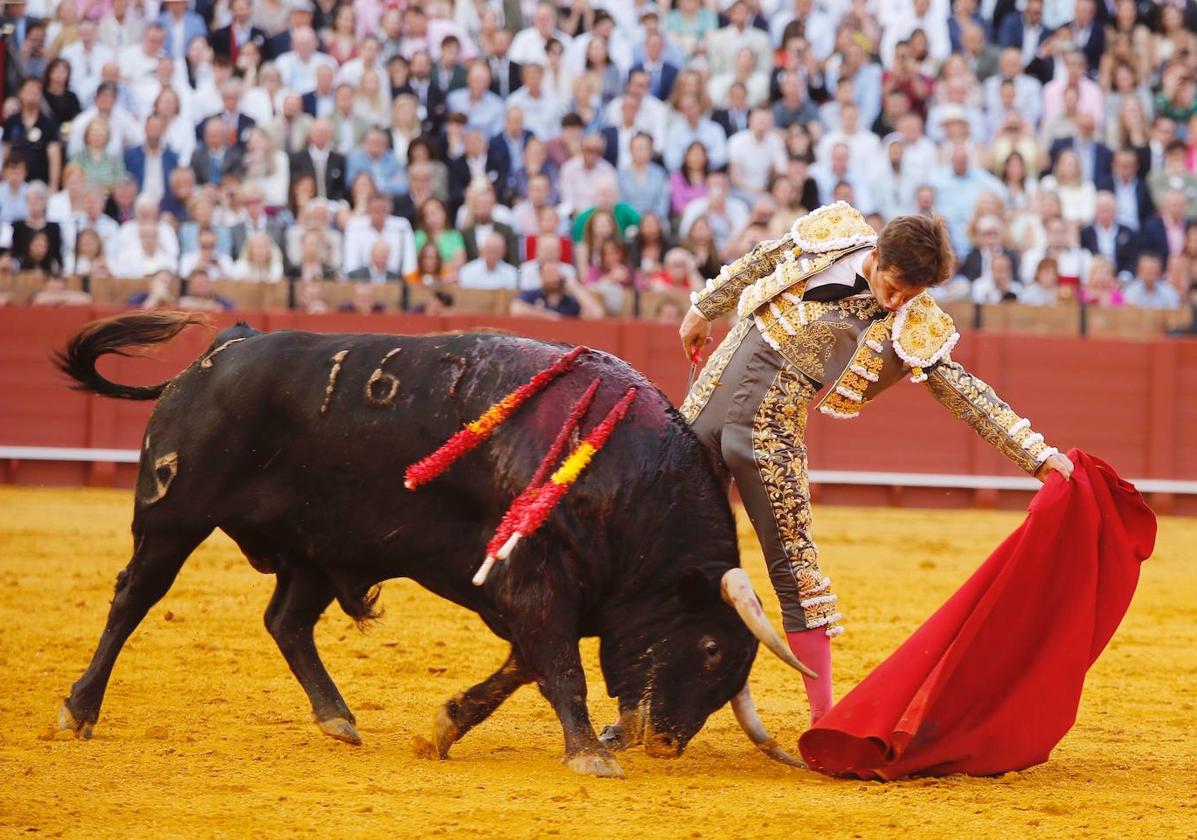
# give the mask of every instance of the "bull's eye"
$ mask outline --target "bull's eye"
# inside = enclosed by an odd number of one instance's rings
[[[700,641],[700,649],[704,658],[704,667],[709,670],[713,670],[718,667],[722,657],[722,653],[716,640],[708,636],[704,636]]]

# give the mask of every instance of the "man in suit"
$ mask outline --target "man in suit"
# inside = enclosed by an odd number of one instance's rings
[[[339,201],[347,198],[346,159],[332,147],[333,130],[331,125],[327,119],[317,119],[312,123],[308,136],[307,146],[291,156],[290,167],[292,186],[298,177],[305,175],[313,177],[316,182],[318,197],[333,201]]]
[[[310,41],[314,51],[322,49],[320,41],[313,28],[313,4],[307,0],[291,4],[288,27],[281,32],[267,39],[262,51],[264,60],[277,62],[279,58],[295,51],[296,34],[300,33],[298,40],[305,42]],[[311,40],[307,36],[308,31],[312,33]],[[307,52],[306,45],[301,51]]]
[[[679,68],[666,60],[664,36],[659,32],[654,31],[647,35],[644,44],[645,61],[634,64],[631,70],[642,70],[650,75],[650,93],[661,100],[668,100],[679,72]]]
[[[304,112],[314,118],[322,118],[331,115],[335,107],[335,71],[331,66],[323,65],[316,69],[316,86],[312,91],[302,94],[301,100]]]
[[[390,268],[391,245],[385,237],[375,239],[370,249],[368,264],[350,271],[347,276],[350,281],[363,281],[378,284],[393,282],[397,283],[403,280],[403,274]]]
[[[333,129],[334,145],[341,154],[346,154],[360,146],[371,124],[366,119],[358,115],[354,108],[354,88],[347,84],[341,84],[337,86],[334,98],[334,108],[328,118]]]
[[[447,114],[446,93],[438,87],[433,76],[433,61],[428,51],[420,50],[413,54],[410,63],[408,81],[396,91],[396,95],[407,93],[414,95],[419,103],[420,115],[426,131],[433,132],[439,131]]]
[[[1093,0],[1076,0],[1073,22],[1067,28],[1071,35],[1074,48],[1083,51],[1087,59],[1090,73],[1096,73],[1105,49],[1105,26],[1098,18],[1097,3]]]
[[[523,149],[534,134],[525,128],[523,110],[517,106],[509,104],[505,120],[504,130],[490,140],[487,152],[487,163],[493,162],[496,173],[496,183],[501,195],[508,198],[513,187],[512,177],[523,165]]]
[[[165,126],[164,117],[153,113],[145,121],[145,141],[142,145],[126,150],[123,157],[125,169],[135,182],[139,193],[161,200],[166,193],[170,175],[178,165],[178,158],[175,152],[162,142]]]
[[[480,130],[471,128],[466,130],[464,137],[463,154],[448,161],[450,202],[454,207],[461,204],[467,190],[473,182],[480,180],[492,185],[501,183],[501,177],[506,174],[499,169],[504,160],[490,153],[487,140]]]
[[[507,30],[499,30],[493,34],[490,55],[487,61],[491,70],[491,91],[505,100],[515,91],[520,88],[522,83],[521,64],[512,61],[508,55],[512,36]],[[461,85],[464,86],[464,71]]]
[[[1054,169],[1059,154],[1066,149],[1073,149],[1080,159],[1083,180],[1094,182],[1098,190],[1113,190],[1112,173],[1113,154],[1109,147],[1100,141],[1096,134],[1096,124],[1091,113],[1081,112],[1075,117],[1076,135],[1056,139],[1049,150],[1050,168]]]
[[[202,17],[187,8],[187,0],[164,0],[157,22],[163,27],[166,33],[165,51],[172,59],[180,59],[185,55],[188,44],[195,38],[206,38],[208,34],[208,27]]]
[[[1042,82],[1052,79],[1052,60],[1050,55],[1042,55],[1041,48],[1054,32],[1043,22],[1043,0],[1027,0],[1025,11],[1021,12],[1014,10],[1004,17],[998,39],[998,44],[1002,47],[1015,47],[1020,50],[1023,67]]]
[[[241,205],[245,215],[244,220],[230,228],[233,258],[240,256],[249,237],[256,233],[266,233],[281,251],[285,251],[286,224],[280,217],[268,215],[265,211],[265,196],[260,186],[252,183],[242,185],[239,192]]]
[[[202,139],[205,126],[210,120],[215,119],[222,125],[229,143],[243,150],[250,131],[256,124],[255,120],[240,110],[240,104],[243,92],[242,82],[236,78],[229,78],[221,84],[220,90],[222,109],[199,122],[196,127],[196,139]]]
[[[1093,254],[1100,254],[1110,260],[1120,275],[1132,276],[1138,251],[1135,231],[1117,222],[1117,203],[1113,192],[1103,191],[1097,194],[1094,223],[1081,229],[1080,238],[1081,247]]]
[[[748,102],[748,94],[746,86],[740,82],[734,82],[728,90],[728,108],[717,109],[712,112],[711,119],[722,128],[728,138],[741,131],[747,130],[750,108]]]
[[[262,49],[268,37],[265,32],[252,24],[252,9],[251,0],[232,0],[230,7],[232,20],[229,25],[212,31],[208,35],[208,43],[216,55],[228,59],[231,64],[235,65],[240,48],[252,42]]]
[[[466,85],[466,69],[458,60],[461,52],[459,39],[454,35],[448,35],[442,40],[440,55],[434,67],[433,76],[439,88],[447,93],[454,91]]]
[[[1006,255],[1011,261],[1011,265],[1015,266],[1019,264],[1018,255],[1003,246],[1002,242],[1005,233],[1003,221],[996,215],[987,215],[979,218],[974,228],[974,246],[965,257],[956,273],[971,282],[975,281],[981,276],[990,274],[993,261],[998,255]]]
[[[1115,152],[1113,162],[1113,174],[1110,188],[1116,198],[1118,223],[1130,228],[1134,231],[1139,231],[1148,218],[1156,212],[1148,187],[1138,170],[1138,156],[1134,150],[1126,149]]]
[[[3,67],[0,79],[3,83],[2,95],[6,97],[15,94],[23,77],[21,59],[22,49],[30,27],[41,23],[41,19],[27,16],[27,5],[23,2],[10,2],[5,5],[3,16],[0,20],[0,37],[3,41]]]
[[[1179,190],[1171,190],[1162,196],[1157,214],[1146,220],[1139,237],[1139,253],[1152,253],[1159,254],[1166,268],[1169,257],[1179,254],[1183,250],[1188,224],[1186,213],[1186,194]]]
[[[219,117],[211,117],[203,123],[202,142],[192,154],[190,165],[194,172],[198,183],[202,185],[219,185],[226,175],[242,175],[242,152],[238,147],[229,143],[227,132]]]
[[[461,231],[465,241],[467,260],[473,260],[479,257],[483,244],[490,235],[496,234],[502,237],[505,243],[505,251],[504,260],[515,267],[519,265],[518,239],[510,226],[494,219],[493,214],[496,202],[495,190],[488,184],[480,184],[471,187],[468,196],[472,213],[471,224]]]

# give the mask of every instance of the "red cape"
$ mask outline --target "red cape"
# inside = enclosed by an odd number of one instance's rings
[[[1105,463],[1076,449],[1068,454],[1076,467],[1070,482],[1053,474],[1031,502],[1027,519],[929,620],[799,740],[800,751],[811,768],[826,774],[886,780],[912,775],[995,774],[1041,764],[1075,721],[1085,674],[1112,636],[1127,609],[1137,583],[1140,565],[1153,551],[1156,520],[1136,489]]]

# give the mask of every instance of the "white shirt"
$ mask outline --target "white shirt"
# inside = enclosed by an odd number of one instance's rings
[[[140,43],[121,48],[119,55],[119,60],[122,77],[128,84],[153,77],[157,67],[159,56],[148,56]]]
[[[745,185],[757,191],[765,191],[771,172],[784,172],[788,166],[788,158],[785,144],[780,135],[774,131],[767,132],[759,141],[751,130],[746,130],[734,134],[728,141],[729,159]]]
[[[459,272],[459,286],[464,289],[492,290],[505,289],[516,289],[519,276],[516,268],[508,263],[501,260],[492,268],[487,266],[485,260],[480,257],[465,264]]]
[[[864,262],[871,252],[870,248],[864,248],[836,261],[827,268],[812,275],[806,282],[805,291],[831,284],[838,284],[852,287],[856,282],[856,275],[864,276],[863,269]],[[872,297],[871,290],[862,294],[854,295],[854,297]]]
[[[141,144],[144,140],[141,124],[127,110],[116,104],[108,120],[110,136],[106,151],[114,156],[121,157],[124,150]],[[99,115],[99,111],[93,106],[80,114],[72,123],[67,145],[67,157],[73,156],[84,148],[84,137],[88,124]]]
[[[523,111],[525,127],[541,140],[547,140],[560,135],[561,121],[564,110],[561,102],[554,94],[542,85],[540,97],[533,97],[526,87],[521,87],[510,95],[507,100],[507,107],[518,107]]]
[[[276,59],[275,64],[281,75],[284,87],[302,95],[316,89],[316,68],[322,65],[331,67],[334,71],[338,68],[335,59],[324,53],[316,52],[306,61],[302,60],[293,50],[281,55]]]
[[[413,233],[410,223],[402,217],[388,216],[381,232],[374,228],[366,216],[352,218],[346,227],[344,249],[343,270],[346,274],[370,264],[370,252],[375,242],[383,237],[391,246],[387,269],[405,276],[416,271],[416,252]]]
[[[71,89],[84,105],[93,101],[95,91],[101,81],[101,70],[104,63],[114,60],[115,54],[111,48],[97,41],[89,53],[80,40],[63,47],[59,55],[69,62],[71,69]]]
[[[165,221],[161,220],[157,223],[159,252],[172,263],[171,267],[173,271],[179,252],[178,240],[174,229]],[[123,251],[135,249],[140,250],[139,239],[139,223],[134,219],[120,225],[118,234],[115,241],[115,246],[118,251]]]
[[[542,37],[539,31],[533,27],[524,29],[514,36],[508,52],[508,59],[519,64],[531,62],[541,63],[547,65],[548,61],[545,49],[546,40]],[[552,36],[557,40],[568,50],[572,40],[569,36],[559,31]]]
[[[158,152],[153,152],[147,148],[145,153],[144,172],[140,193],[152,198],[156,201],[160,201],[165,192],[165,177],[163,172],[162,149],[161,144]]]

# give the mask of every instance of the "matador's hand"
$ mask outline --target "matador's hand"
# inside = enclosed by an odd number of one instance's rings
[[[1035,473],[1035,477],[1041,481],[1046,481],[1050,472],[1057,472],[1066,480],[1070,479],[1074,466],[1070,459],[1065,455],[1060,453],[1056,453],[1044,461]]]
[[[693,362],[696,355],[709,340],[711,329],[711,324],[696,308],[690,307],[679,329],[679,333],[683,346],[684,353],[688,362]]]

